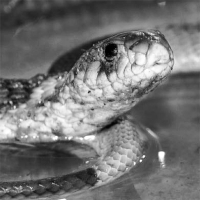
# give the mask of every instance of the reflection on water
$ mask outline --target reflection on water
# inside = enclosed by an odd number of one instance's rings
[[[53,143],[37,145],[21,144],[22,143],[10,144],[0,144],[0,181],[8,181],[31,180],[35,180],[43,178],[59,176],[71,173],[80,170],[83,166],[88,165],[89,161],[91,163],[95,161],[96,153],[88,147],[84,145],[79,144],[72,142],[60,142],[56,143]]]

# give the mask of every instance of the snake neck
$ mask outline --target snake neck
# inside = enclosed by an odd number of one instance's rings
[[[84,136],[99,130],[106,125],[113,121],[121,114],[127,110],[128,105],[124,106],[124,109],[120,109],[120,113],[116,106],[111,106],[113,102],[106,101],[99,96],[86,85],[85,88],[81,87],[81,95],[79,92],[80,88],[77,88],[75,83],[70,81],[70,74],[64,73],[65,74],[51,77],[46,80],[38,87],[34,89],[29,101],[26,103],[21,105],[16,109],[3,114],[0,119],[0,125],[2,125],[0,129],[1,134],[0,139],[9,142],[14,139],[24,142],[46,142],[55,141],[61,139],[70,139],[71,137]],[[87,96],[82,94],[84,90]],[[84,99],[81,98],[82,95]],[[127,102],[127,104],[131,102]]]

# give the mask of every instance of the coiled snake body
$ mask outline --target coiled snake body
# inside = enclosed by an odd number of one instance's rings
[[[162,34],[158,31],[151,30],[145,31],[140,30],[121,33],[108,38],[96,44],[83,54],[73,67],[69,73],[65,72],[52,76],[38,76],[34,79],[19,81],[1,80],[1,87],[17,85],[16,87],[26,88],[29,98],[26,102],[20,103],[11,101],[6,91],[0,102],[1,107],[0,122],[0,142],[5,143],[18,141],[29,143],[52,142],[63,140],[72,140],[92,147],[99,154],[99,159],[91,168],[72,174],[60,177],[55,177],[33,181],[5,182],[0,182],[0,198],[9,197],[17,198],[36,197],[39,195],[44,195],[49,192],[55,195],[60,195],[79,190],[86,187],[97,186],[104,184],[115,179],[136,165],[143,156],[147,139],[143,131],[136,123],[132,123],[128,118],[122,115],[133,107],[143,96],[151,91],[157,86],[169,75],[173,65],[173,56],[172,51],[168,43]],[[15,108],[11,109],[14,104]]]

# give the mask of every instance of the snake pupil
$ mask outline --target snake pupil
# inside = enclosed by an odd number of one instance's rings
[[[105,57],[108,62],[113,60],[116,55],[117,55],[118,51],[117,45],[113,43],[108,44],[105,48]]]

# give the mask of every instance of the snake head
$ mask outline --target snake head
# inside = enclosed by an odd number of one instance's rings
[[[75,117],[74,113],[78,113],[80,123],[76,126],[75,134],[87,134],[103,127],[107,124],[109,124],[119,116],[131,109],[143,96],[151,91],[157,86],[169,75],[173,65],[174,60],[172,51],[168,43],[164,37],[159,31],[151,30],[147,31],[132,31],[119,34],[108,38],[96,44],[82,55],[71,70],[67,75],[64,82],[63,92],[60,93],[60,97],[66,106]]]
[[[75,65],[75,66],[69,74],[68,82],[71,87],[75,88],[74,98],[78,101],[87,102],[104,105],[110,109],[117,110],[128,110],[143,96],[151,91],[167,77],[172,69],[174,60],[172,51],[164,36],[158,30],[150,30],[146,31],[131,31],[118,34],[100,42],[84,53]]]

